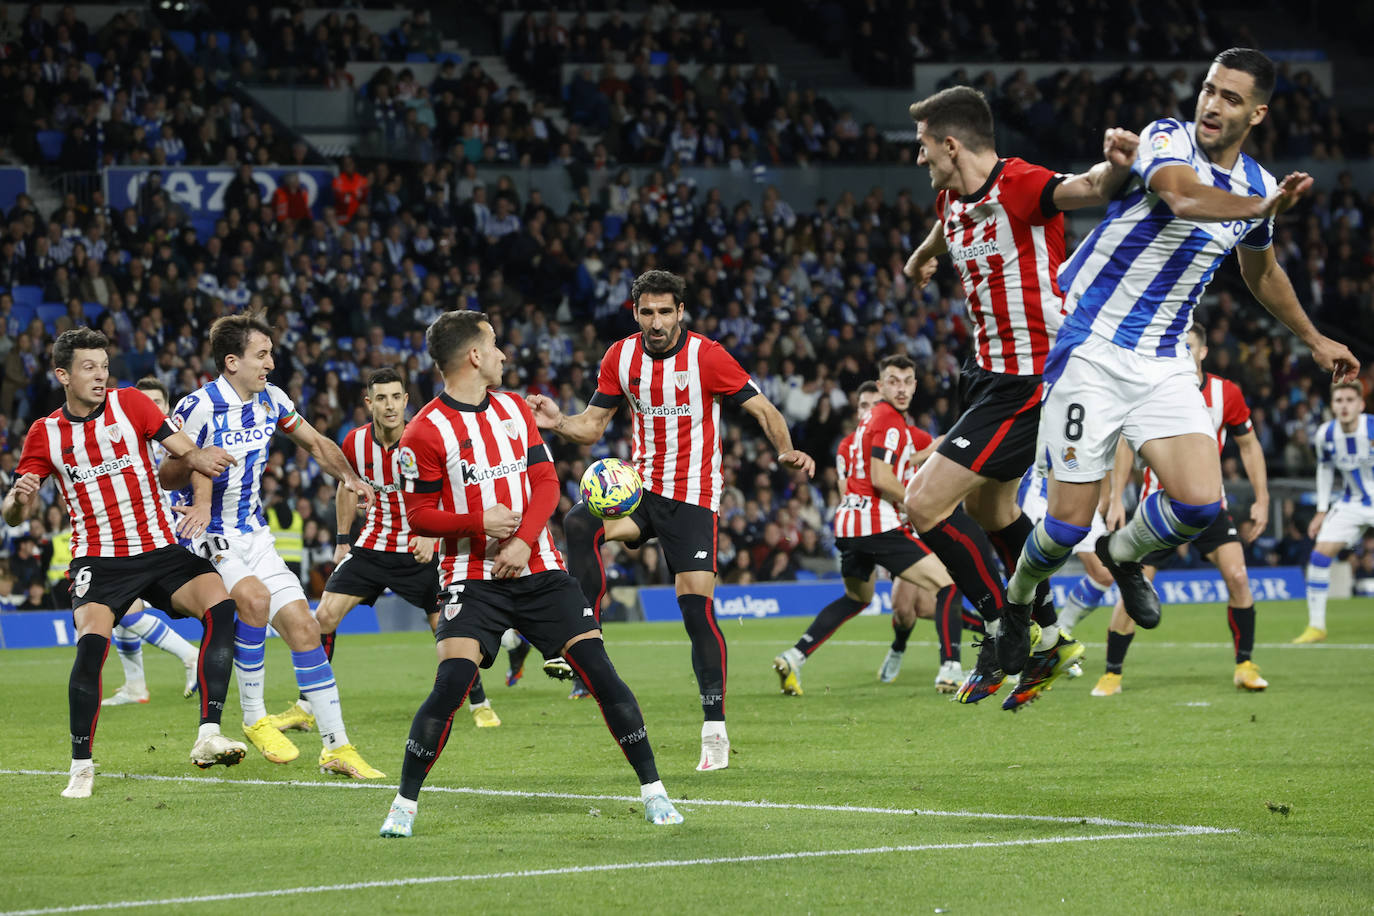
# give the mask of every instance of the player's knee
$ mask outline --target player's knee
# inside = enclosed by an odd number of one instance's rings
[[[432,695],[442,705],[451,710],[458,707],[476,679],[478,672],[477,662],[462,657],[442,660],[438,666]]]
[[[1074,524],[1060,519],[1047,513],[1042,523],[1045,532],[1055,543],[1064,548],[1071,548],[1083,540],[1090,530],[1088,526]]]
[[[1309,558],[1308,564],[1310,568],[1324,569],[1328,568],[1332,565],[1334,558],[1314,548]]]
[[[1199,530],[1204,530],[1215,520],[1221,509],[1221,500],[1201,504],[1181,501],[1170,498],[1169,504],[1171,513],[1182,525]]]
[[[1233,607],[1250,607],[1254,602],[1246,569],[1242,566],[1236,569],[1224,571],[1223,575],[1228,591],[1228,596]]]

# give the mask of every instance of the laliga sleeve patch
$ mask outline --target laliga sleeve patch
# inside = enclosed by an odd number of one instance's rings
[[[408,480],[417,480],[419,476],[418,462],[415,454],[410,447],[401,447],[398,453],[398,468],[401,475]]]
[[[1172,142],[1170,133],[1162,131],[1152,135],[1150,142],[1153,155],[1157,157],[1168,155],[1171,151],[1171,146]]]
[[[884,447],[889,450],[894,451],[898,448],[901,438],[901,434],[899,430],[894,427],[887,430],[884,441]]]

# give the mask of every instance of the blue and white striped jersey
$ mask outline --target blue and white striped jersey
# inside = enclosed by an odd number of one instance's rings
[[[1098,226],[1059,270],[1059,286],[1065,293],[1068,313],[1046,370],[1047,382],[1056,379],[1070,350],[1093,333],[1144,356],[1187,358],[1186,334],[1196,304],[1224,258],[1238,244],[1261,251],[1272,244],[1273,220],[1203,223],[1178,218],[1148,185],[1158,168],[1181,165],[1192,168],[1202,181],[1240,196],[1268,196],[1278,188],[1275,178],[1244,152],[1229,172],[1212,163],[1195,142],[1195,123],[1162,118],[1144,128],[1132,174]]]
[[[238,461],[213,481],[211,515],[207,534],[247,534],[268,526],[261,502],[261,479],[275,430],[290,432],[302,422],[291,399],[278,387],[269,383],[264,390],[245,403],[225,378],[220,377],[185,397],[178,403],[172,415],[172,424],[187,433],[199,447],[220,446]],[[182,501],[190,502],[190,490],[183,490]]]
[[[1337,501],[1367,507],[1374,506],[1374,416],[1361,413],[1355,424],[1354,432],[1345,433],[1337,419],[1330,420],[1320,427],[1316,438],[1317,474],[1317,507],[1320,512],[1328,510],[1335,470],[1340,470],[1345,485]]]

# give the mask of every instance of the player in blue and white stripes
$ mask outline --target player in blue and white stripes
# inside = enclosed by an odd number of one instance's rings
[[[267,714],[264,701],[266,627],[270,622],[291,650],[297,682],[318,725],[324,746],[319,759],[320,769],[358,778],[379,778],[384,775],[367,764],[348,740],[333,672],[299,579],[278,555],[261,500],[261,480],[274,433],[283,432],[368,505],[373,489],[354,472],[339,448],[298,415],[290,398],[266,379],[273,369],[271,328],[253,314],[220,317],[210,330],[211,351],[222,375],[180,401],[173,415],[173,423],[197,442],[222,446],[237,462],[213,481],[188,471],[183,460],[167,459],[160,472],[164,486],[189,486],[192,497],[176,533],[192,539],[192,548],[213,562],[238,606],[234,663],[246,735],[271,763],[288,763],[300,753]]]
[[[1187,543],[1207,528],[1221,509],[1222,483],[1214,426],[1203,400],[1185,338],[1195,305],[1226,255],[1235,248],[1242,275],[1255,298],[1309,347],[1316,362],[1340,381],[1356,376],[1359,363],[1346,347],[1320,334],[1304,312],[1272,250],[1273,218],[1293,205],[1313,185],[1310,175],[1294,172],[1280,183],[1240,150],[1251,129],[1265,118],[1275,79],[1274,63],[1257,50],[1233,48],[1217,55],[1202,84],[1193,123],[1161,118],[1143,129],[1132,174],[1103,220],[1059,273],[1069,313],[1048,358],[1040,435],[1051,462],[1048,512],[1027,541],[1007,590],[1009,603],[1030,605],[1037,585],[1060,567],[1088,532],[1103,480],[1110,470],[1121,435],[1157,474],[1163,489],[1147,496],[1128,525],[1097,541],[1096,552],[1118,584],[1127,613],[1144,629],[1159,624],[1159,598],[1142,572],[1140,560],[1150,552]]]
[[[1363,412],[1364,392],[1362,383],[1356,380],[1336,383],[1332,388],[1332,409],[1334,417],[1319,429],[1315,445],[1317,460],[1316,488],[1317,512],[1310,523],[1308,533],[1316,542],[1307,567],[1308,626],[1293,642],[1303,644],[1323,641],[1327,636],[1326,608],[1331,564],[1340,551],[1356,543],[1374,524],[1374,416]],[[1331,498],[1337,469],[1342,473],[1343,487],[1333,506]]]

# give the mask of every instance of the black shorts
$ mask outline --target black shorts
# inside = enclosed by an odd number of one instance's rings
[[[1040,375],[1017,376],[990,372],[974,364],[965,364],[960,381],[960,396],[963,412],[937,448],[939,454],[985,477],[1001,481],[1018,480],[1034,462],[1040,415],[1042,380]]]
[[[147,553],[129,557],[82,557],[73,559],[68,570],[73,610],[90,603],[107,605],[114,613],[117,625],[134,601],[141,598],[150,606],[161,609],[174,616],[187,616],[174,610],[171,596],[188,582],[204,574],[218,575],[210,561],[178,545],[169,545]]]
[[[1227,543],[1242,543],[1237,527],[1227,507],[1222,507],[1215,519],[1191,544],[1201,556],[1206,557]],[[1141,562],[1159,569],[1169,568],[1178,558],[1178,548],[1165,548],[1146,555]]]
[[[563,571],[549,571],[511,579],[460,581],[440,591],[436,608],[440,614],[435,641],[447,638],[471,638],[477,640],[482,650],[481,668],[489,667],[499,652],[501,636],[508,628],[516,628],[546,659],[561,655],[563,648],[572,638],[599,628],[599,623],[575,579]]]
[[[434,560],[426,564],[419,563],[410,552],[387,552],[353,546],[333,571],[323,591],[362,598],[361,603],[372,605],[388,588],[407,602],[421,609],[427,614],[433,612],[439,588],[438,564]]]
[[[841,573],[844,578],[869,579],[876,566],[880,565],[896,577],[931,554],[931,550],[915,536],[908,526],[876,534],[859,537],[841,537],[836,539],[836,545],[841,552]]]
[[[637,548],[642,542],[656,537],[662,549],[669,575],[693,571],[709,571],[715,574],[718,525],[718,515],[708,508],[679,501],[645,490],[640,504],[630,516],[640,529],[641,536],[629,545]]]

